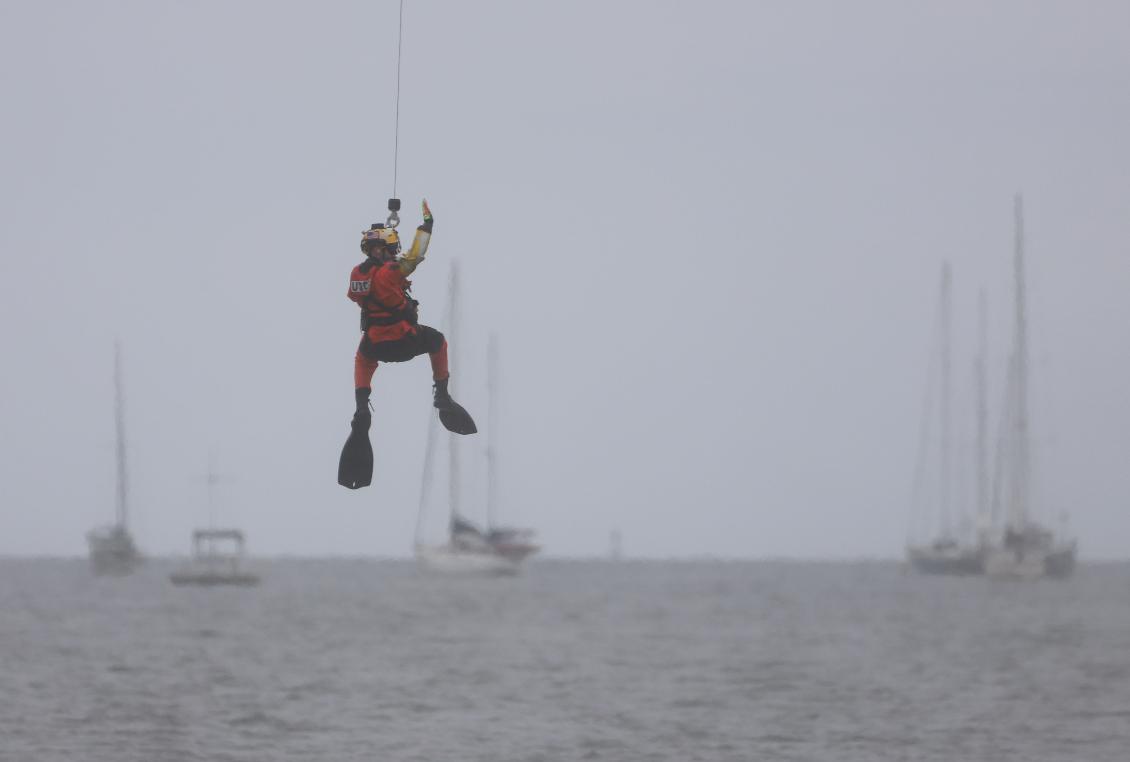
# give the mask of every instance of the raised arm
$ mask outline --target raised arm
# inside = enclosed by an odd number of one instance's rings
[[[398,262],[401,272],[406,276],[412,273],[425,258],[432,232],[434,219],[426,200],[422,200],[423,224],[417,227],[412,244],[407,253],[402,256]]]

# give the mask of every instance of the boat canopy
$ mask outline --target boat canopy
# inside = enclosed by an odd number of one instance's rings
[[[193,541],[198,542],[205,540],[232,540],[242,545],[245,540],[243,531],[235,529],[200,529],[193,532]]]
[[[242,556],[245,551],[245,538],[242,530],[232,529],[198,529],[193,532],[193,554],[198,557],[210,556],[215,557],[228,556],[235,557]],[[234,548],[223,544],[228,541],[234,543]]]

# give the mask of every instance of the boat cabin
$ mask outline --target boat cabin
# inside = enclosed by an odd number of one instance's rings
[[[235,529],[201,529],[193,532],[192,557],[186,566],[170,575],[171,581],[177,585],[199,585],[204,586],[227,585],[256,585],[259,581],[258,576],[241,569],[245,556],[245,537],[242,531]]]

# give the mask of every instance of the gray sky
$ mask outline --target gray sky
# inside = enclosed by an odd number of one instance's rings
[[[1045,510],[1069,509],[1084,557],[1126,557],[1130,526],[1130,305],[1130,142],[1130,5],[1121,2],[741,3],[406,1],[399,186],[411,227],[426,195],[438,220],[430,256],[414,279],[424,321],[440,328],[449,262],[459,258],[465,288],[452,391],[484,423],[486,335],[499,334],[504,390],[498,430],[504,517],[537,527],[552,554],[602,554],[617,527],[629,554],[839,557],[901,555],[940,264],[947,257],[954,266],[956,414],[970,416],[977,288],[990,290],[992,414],[998,413],[1010,323],[1011,199],[1019,189],[1027,201],[1037,487]],[[219,492],[221,522],[244,527],[254,553],[407,555],[411,546],[430,400],[427,358],[378,370],[375,393],[376,487],[352,493],[335,485],[335,466],[351,413],[357,310],[344,296],[361,229],[382,217],[391,186],[397,2],[9,2],[0,4],[0,72],[4,138],[0,143],[0,317],[5,362],[0,388],[0,553],[83,554],[85,531],[113,515],[113,340],[123,341],[136,535],[145,553],[185,552],[191,528],[208,520],[203,476],[211,447],[231,481]],[[463,442],[469,471],[481,473],[481,442]],[[481,516],[480,479],[469,480],[468,512]]]

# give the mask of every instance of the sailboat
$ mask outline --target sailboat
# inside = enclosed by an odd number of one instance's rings
[[[541,549],[534,541],[535,532],[531,529],[501,525],[498,521],[499,490],[498,485],[498,459],[496,447],[498,424],[497,419],[499,408],[497,397],[499,388],[498,357],[498,344],[496,335],[491,334],[488,341],[488,423],[486,457],[487,465],[486,503],[487,519],[486,539],[494,552],[516,563],[520,563]]]
[[[115,342],[114,369],[115,399],[116,451],[116,510],[114,523],[88,532],[87,537],[91,567],[96,575],[125,575],[131,573],[143,560],[128,529],[128,490],[123,398],[120,345]]]
[[[989,576],[1028,579],[1069,576],[1075,568],[1076,543],[1035,521],[1032,516],[1032,481],[1030,425],[1028,406],[1029,370],[1022,198],[1018,194],[1014,200],[1015,237],[1014,252],[1015,305],[1013,347],[1008,369],[1007,402],[1002,420],[1003,435],[998,452],[998,467],[994,490],[994,515],[1001,514],[1002,490],[1007,489],[1007,513],[1002,534],[986,558],[986,572]]]
[[[219,586],[254,586],[260,582],[258,575],[242,569],[246,553],[245,549],[246,541],[243,532],[237,529],[198,529],[193,532],[191,558],[184,567],[170,574],[170,581],[177,586],[189,585],[210,587]]]
[[[488,383],[489,401],[486,456],[487,466],[487,527],[482,528],[466,517],[461,508],[462,491],[459,448],[461,441],[448,437],[448,540],[444,544],[430,545],[423,541],[423,523],[434,477],[439,424],[433,419],[429,424],[416,532],[415,555],[420,565],[429,570],[468,575],[509,575],[518,573],[526,559],[540,549],[533,541],[533,530],[498,525],[496,521],[497,503],[497,460],[495,447],[497,408],[497,343],[492,335],[488,348]],[[449,285],[448,330],[453,348],[458,346],[453,335],[457,322],[458,267],[453,262]]]
[[[953,482],[951,463],[951,363],[950,350],[951,318],[951,270],[947,261],[942,268],[940,303],[941,346],[939,355],[941,388],[939,414],[941,429],[941,445],[939,449],[938,498],[940,527],[934,539],[926,544],[908,544],[907,557],[911,566],[920,573],[942,575],[977,575],[983,572],[985,549],[982,535],[973,543],[961,541],[953,531],[951,515],[951,486]],[[984,396],[984,298],[982,293],[981,322],[982,346],[978,364],[979,420],[978,433],[983,436]],[[922,482],[922,468],[927,436],[928,416],[923,422],[915,490],[917,498]],[[979,489],[978,523],[984,514],[983,489]],[[978,446],[978,459],[983,458],[984,446]],[[978,472],[983,482],[984,469],[979,467]]]
[[[208,471],[204,480],[207,484],[209,517],[208,529],[195,529],[192,535],[192,552],[187,562],[179,569],[170,574],[170,581],[176,586],[253,586],[259,584],[259,576],[244,569],[246,554],[246,536],[240,529],[216,527],[216,487],[227,478],[217,473],[214,452],[209,452]]]

